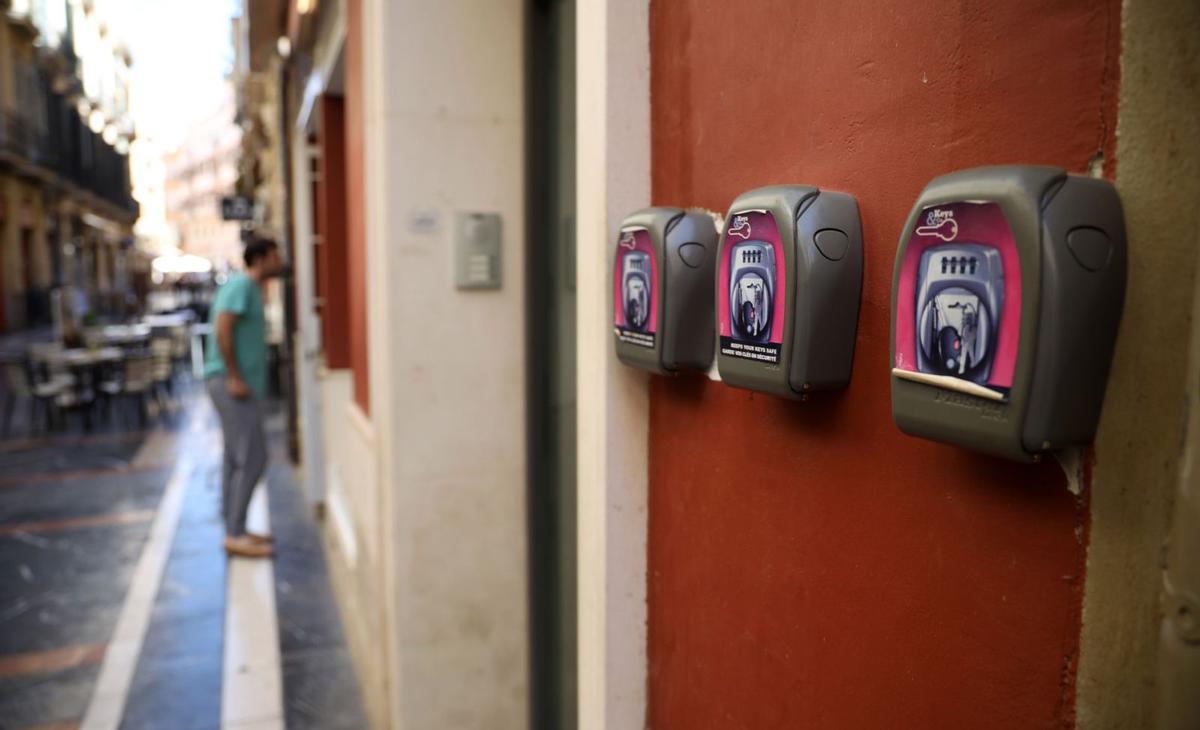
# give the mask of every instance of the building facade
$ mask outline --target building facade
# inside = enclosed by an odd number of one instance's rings
[[[210,114],[187,130],[179,146],[164,157],[165,175],[164,197],[167,223],[171,228],[180,252],[208,259],[219,272],[241,267],[242,227],[241,222],[222,219],[221,198],[234,194],[237,185],[241,143],[241,129],[236,125],[234,90],[232,84],[226,84],[220,103]]]
[[[178,233],[170,224],[167,216],[166,193],[167,177],[165,157],[156,139],[140,136],[130,144],[129,155],[132,185],[132,195],[139,205],[139,216],[134,228],[139,248],[149,255],[156,257],[176,252],[178,248]]]
[[[645,0],[390,3],[383,0],[248,0],[243,18],[246,63],[261,84],[240,112],[264,127],[250,154],[279,161],[288,196],[283,227],[292,259],[299,453],[308,496],[322,517],[325,545],[373,726],[403,728],[1029,727],[1195,727],[1200,656],[1189,619],[1196,609],[1196,416],[1200,363],[1197,215],[1200,13],[1191,2],[899,3],[882,5],[668,2]],[[903,436],[890,419],[888,340],[891,280],[898,239],[910,206],[927,180],[955,169],[995,163],[1044,163],[1113,180],[1122,195],[1131,246],[1126,308],[1097,443],[1036,465],[1016,465]],[[852,384],[841,396],[797,404],[729,387],[714,376],[649,377],[617,362],[612,341],[612,258],[622,217],[651,204],[724,212],[739,192],[774,183],[804,183],[853,193],[859,200],[867,255]],[[477,251],[471,220],[500,220],[489,287],[460,287],[459,258]]]
[[[120,314],[130,305],[131,271],[147,264],[133,247],[132,227],[139,210],[131,195],[128,152],[135,131],[129,113],[129,54],[106,26],[103,3],[66,0],[27,0],[3,4],[4,23],[0,35],[0,187],[3,191],[0,230],[0,327],[14,329],[51,322],[50,291],[61,288],[75,305],[76,313]]]

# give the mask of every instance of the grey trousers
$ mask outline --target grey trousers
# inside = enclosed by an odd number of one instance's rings
[[[224,377],[210,377],[206,382],[207,390],[219,416],[224,438],[224,457],[222,477],[222,512],[227,535],[233,537],[245,535],[248,508],[253,492],[267,465],[268,455],[263,423],[264,417],[261,400],[253,396],[245,399],[236,399],[229,395]]]

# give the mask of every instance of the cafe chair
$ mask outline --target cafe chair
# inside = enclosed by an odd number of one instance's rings
[[[8,360],[2,364],[5,383],[2,436],[7,439],[10,433],[16,405],[18,400],[27,400],[29,404],[28,431],[31,435],[36,432],[39,414],[47,430],[56,421],[57,398],[65,389],[65,385],[61,381],[35,382],[31,376],[31,365],[26,359]]]

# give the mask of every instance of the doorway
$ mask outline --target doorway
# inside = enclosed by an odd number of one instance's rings
[[[530,617],[531,727],[537,730],[566,730],[577,726],[576,655],[576,562],[575,225],[575,0],[531,0],[528,17],[527,97],[527,299],[529,430],[528,438],[529,488],[528,494]]]

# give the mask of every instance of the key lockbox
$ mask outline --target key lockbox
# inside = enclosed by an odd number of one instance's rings
[[[614,254],[613,306],[617,357],[625,364],[663,374],[686,370],[706,370],[710,367],[714,348],[714,304],[712,286],[717,239],[715,224],[710,215],[665,207],[653,207],[634,212],[623,221]]]
[[[824,191],[812,186],[789,185],[760,188],[740,195],[729,209],[719,251],[717,286],[719,339],[718,367],[722,380],[732,385],[800,400],[810,391],[843,388],[850,379],[860,302],[863,262],[861,224],[856,200],[848,194]]]
[[[1126,274],[1126,241],[1121,203],[1114,187],[1105,180],[1073,175],[1052,167],[1000,166],[971,169],[938,177],[928,184],[910,214],[898,249],[893,284],[891,340],[893,420],[906,433],[1022,460],[1033,460],[1043,453],[1092,441],[1096,430],[1124,298]]]

